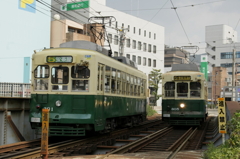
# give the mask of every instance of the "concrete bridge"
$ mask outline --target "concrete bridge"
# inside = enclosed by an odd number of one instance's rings
[[[27,140],[31,140],[37,138],[37,137],[32,129],[31,129],[28,117],[29,117],[29,112],[30,104],[29,106],[30,98],[30,84],[18,83],[0,83],[0,145],[2,145],[14,143]]]

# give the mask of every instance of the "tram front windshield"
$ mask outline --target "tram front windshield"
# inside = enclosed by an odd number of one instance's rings
[[[55,66],[51,67],[47,65],[38,65],[34,71],[34,90],[37,91],[48,91],[50,86],[51,91],[67,91],[71,88],[71,91],[88,91],[89,89],[89,83],[90,71],[88,67],[78,66],[73,66],[70,68],[66,66]],[[49,81],[50,83],[52,85],[49,85]],[[68,85],[71,84],[71,86]]]
[[[185,82],[181,83],[177,83],[177,96],[180,97],[187,97],[188,95],[188,83],[183,83]]]

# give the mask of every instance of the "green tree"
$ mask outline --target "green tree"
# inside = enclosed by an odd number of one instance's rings
[[[149,77],[149,86],[153,88],[153,90],[151,94],[153,95],[155,100],[154,103],[155,101],[155,106],[157,105],[157,101],[161,96],[162,95],[158,94],[159,84],[162,78],[162,74],[160,69],[154,69],[150,72]]]

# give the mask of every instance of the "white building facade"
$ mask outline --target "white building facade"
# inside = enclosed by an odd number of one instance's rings
[[[2,8],[0,12],[2,16],[1,15],[0,34],[1,35],[0,42],[0,50],[1,48],[0,57],[0,82],[12,82],[23,83],[25,75],[26,79],[25,83],[30,83],[30,69],[31,57],[35,50],[50,46],[50,10],[46,7],[35,0],[9,0],[5,1],[1,1]],[[45,0],[45,2],[51,4],[51,0]],[[27,60],[25,63],[25,58]]]
[[[237,33],[232,27],[225,25],[213,25],[211,26],[206,26],[205,31],[205,40],[207,44],[206,48],[206,52],[208,55],[213,67],[226,67],[229,74],[230,75],[232,74],[233,58],[233,50],[235,50],[236,56],[235,55],[235,60],[236,64],[240,64],[240,42],[238,42],[237,37]],[[239,67],[238,69],[238,73],[240,71]]]
[[[113,16],[116,20],[109,22],[105,19],[105,26],[112,50],[112,56],[119,56],[123,55],[134,61],[138,64],[138,69],[142,71],[148,75],[153,69],[161,69],[163,74],[164,68],[164,27],[155,24],[131,15],[113,9],[106,6],[106,0],[93,0],[79,1],[79,6],[81,2],[81,5],[89,4],[88,7],[72,10],[67,7],[74,3],[70,0],[60,0],[58,1],[52,0],[52,3],[55,8],[61,10],[66,10],[61,12],[60,17],[61,20],[69,18],[69,19],[79,23],[85,24],[89,24],[89,18],[98,16],[102,17],[107,16]],[[119,51],[120,43],[120,29],[122,29],[124,36],[124,47],[122,55]],[[52,16],[60,13],[52,11]],[[160,84],[159,86],[159,95],[162,92]],[[108,45],[108,41],[104,41],[104,46]],[[160,99],[157,104],[159,106],[162,104]],[[94,22],[99,22],[102,20],[97,20]],[[90,32],[90,30],[87,31]]]

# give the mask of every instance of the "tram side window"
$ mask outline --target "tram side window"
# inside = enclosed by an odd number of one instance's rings
[[[103,91],[103,70],[104,66],[102,64],[98,64],[98,74],[97,78],[98,76],[97,81],[98,84],[97,85],[97,90],[99,91]]]
[[[187,97],[188,93],[188,83],[177,83],[177,93],[178,97]]]
[[[197,82],[190,82],[190,97],[201,97],[201,83]]]
[[[111,82],[111,93],[116,93],[116,69],[112,68]]]
[[[71,77],[74,78],[89,78],[90,76],[90,71],[88,67],[82,66],[72,66],[71,71]]]
[[[125,72],[123,72],[121,73],[122,79],[121,77],[122,81],[122,91],[121,91],[124,96],[126,92],[126,77]]]
[[[117,78],[116,85],[117,94],[121,94],[122,87],[121,89],[122,82],[121,77],[121,72],[122,71],[118,70],[117,69],[116,80]]]
[[[52,69],[51,76],[51,80],[52,84],[56,84],[54,85],[52,85],[52,90],[57,91],[59,91],[64,90],[64,91],[68,90],[68,86],[66,85],[61,85],[64,84],[68,84],[69,80],[69,71],[68,67],[53,67]],[[60,85],[56,85],[57,84],[62,84]]]
[[[107,66],[105,68],[105,81],[104,85],[105,87],[105,91],[106,93],[110,93],[110,83],[111,79],[110,81],[111,78],[110,77],[111,67]]]
[[[42,90],[40,91],[44,90],[48,90],[48,86],[49,70],[49,66],[45,65],[39,65],[34,71],[34,78],[35,76],[34,83],[35,83],[34,86],[34,90],[38,90],[36,91]],[[36,79],[37,78],[39,79]]]
[[[175,83],[173,82],[166,82],[164,86],[165,92],[165,97],[175,97]]]

